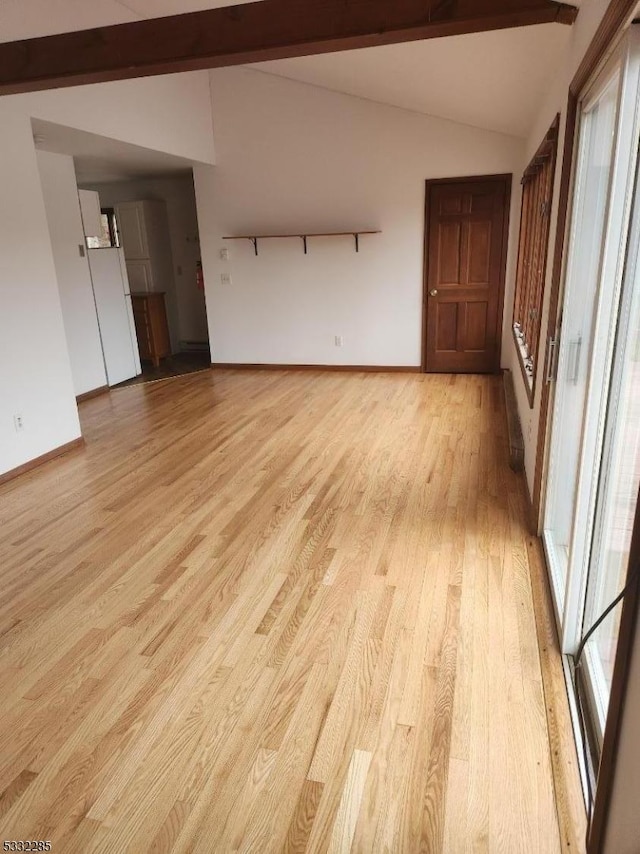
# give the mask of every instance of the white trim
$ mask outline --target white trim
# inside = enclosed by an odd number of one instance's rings
[[[579,599],[579,593],[572,587],[571,571],[576,525],[576,508],[573,504],[577,489],[577,479],[581,464],[582,447],[577,452],[575,489],[566,496],[566,485],[559,482],[562,472],[561,455],[563,451],[562,439],[568,426],[564,423],[565,401],[563,384],[556,381],[552,418],[544,522],[545,540],[552,570],[552,586],[556,610],[560,612],[559,629],[562,653],[575,652],[575,642],[567,643],[566,627],[567,613]],[[557,377],[565,377],[568,370],[568,360],[576,330],[572,328],[572,318],[567,315],[567,306],[575,304],[579,277],[576,267],[578,258],[573,249],[578,239],[582,209],[586,191],[586,164],[589,158],[592,139],[590,128],[584,124],[592,120],[590,114],[613,87],[618,88],[623,55],[621,49],[607,64],[599,76],[591,85],[587,96],[589,101],[583,100],[579,108],[579,121],[576,135],[577,153],[572,182],[571,216],[568,234],[562,306],[563,320],[558,354]],[[562,546],[568,552],[565,566],[560,567],[555,539],[559,507],[570,500],[572,516],[566,542]],[[584,430],[582,425],[573,439],[581,445]],[[603,234],[607,234],[607,207],[603,212]],[[609,197],[615,156],[613,152],[610,178],[607,193]],[[601,273],[598,269],[594,285],[595,289]],[[584,359],[588,364],[589,354],[585,352]],[[615,100],[619,108],[619,93]],[[585,398],[588,392],[587,384]]]
[[[589,790],[587,782],[588,771],[585,762],[585,745],[583,740],[578,707],[573,682],[572,667],[568,656],[562,655],[561,658],[572,726],[575,742],[579,773],[580,777],[585,808],[588,809],[589,805]]]
[[[595,720],[598,739],[601,745],[603,740],[609,701],[610,691],[599,656],[594,653],[592,639],[586,644],[583,656],[583,660],[589,678],[584,681],[588,684],[592,708],[596,711]]]
[[[565,571],[559,566],[558,549],[554,543],[552,531],[544,529],[542,536],[543,544],[551,583],[553,604],[559,633],[561,635],[562,618],[564,607],[566,576]]]
[[[587,581],[605,425],[620,297],[626,262],[628,237],[635,191],[635,179],[638,157],[638,140],[640,136],[640,31],[633,27],[627,35],[619,101],[617,134],[612,172],[611,190],[599,281],[600,285],[595,313],[595,324],[586,399],[583,440],[580,458],[576,510],[574,519],[562,632],[562,648],[564,653],[575,653],[582,635]]]

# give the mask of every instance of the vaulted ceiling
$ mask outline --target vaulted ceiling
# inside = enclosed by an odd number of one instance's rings
[[[166,16],[240,4],[252,0],[1,0],[0,5],[0,42],[16,40],[129,22],[147,18]]]
[[[255,68],[315,85],[403,108],[517,136],[526,136],[546,88],[558,68],[571,36],[571,29],[553,24],[542,25],[371,48],[332,54],[289,59],[256,64]]]
[[[260,63],[252,66],[256,69],[340,92],[517,136],[525,136],[545,91],[558,67],[571,39],[571,28],[553,23],[511,29]],[[82,0],[3,0],[0,4],[0,42],[70,31],[238,4],[244,0]]]

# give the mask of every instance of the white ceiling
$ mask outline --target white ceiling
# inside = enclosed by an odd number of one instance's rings
[[[521,137],[526,136],[547,87],[558,68],[571,36],[571,27],[548,23],[543,25],[255,64],[253,68],[340,92]],[[0,0],[0,42],[172,14],[238,4],[248,0]],[[581,0],[584,6],[592,0]]]
[[[36,37],[128,22],[147,18],[178,14],[226,6],[239,5],[253,0],[0,0],[0,42]]]
[[[32,123],[36,148],[55,153],[73,155],[78,183],[87,184],[126,180],[161,175],[165,176],[183,174],[192,168],[191,161],[172,155],[144,148],[86,132],[33,118]]]
[[[570,27],[553,24],[467,35],[256,64],[253,68],[364,98],[517,136],[526,136],[547,87],[558,68],[571,36]]]

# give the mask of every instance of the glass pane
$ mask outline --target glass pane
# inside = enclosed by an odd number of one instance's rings
[[[119,243],[117,239],[117,230],[115,224],[115,217],[113,213],[108,213],[103,211],[101,215],[101,232],[100,236],[86,237],[88,249],[107,248],[118,247]]]
[[[631,537],[640,483],[640,278],[636,268],[625,285],[616,349],[614,373],[606,426],[603,474],[597,500],[593,550],[590,567],[583,629],[585,634],[622,589],[627,570]],[[598,715],[603,726],[608,705],[621,608],[617,607],[595,632],[587,646],[587,664]]]
[[[577,486],[580,449],[586,399],[595,310],[614,148],[619,79],[617,73],[582,113],[574,208],[571,233],[561,350],[559,359],[549,478],[549,498],[545,521],[545,541],[549,558],[557,607],[560,613],[563,609]]]

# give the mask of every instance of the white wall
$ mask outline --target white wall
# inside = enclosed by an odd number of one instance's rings
[[[152,178],[90,185],[100,193],[101,205],[113,206],[120,202],[161,199],[166,203],[174,268],[178,317],[178,336],[180,341],[206,342],[208,338],[206,310],[204,293],[196,288],[196,266],[200,256],[198,225],[192,174],[182,176]]]
[[[194,168],[203,256],[213,362],[418,366],[421,360],[423,249],[425,178],[513,172],[522,162],[521,140],[340,94],[247,69],[218,69],[211,74],[218,166]],[[221,236],[257,232],[341,231],[361,228],[381,229],[383,234],[364,238],[358,255],[351,238],[310,241],[308,257],[304,255],[301,240],[261,242],[257,259],[249,242],[229,242],[230,262],[220,261]],[[219,280],[222,272],[230,272],[233,284],[224,287]],[[335,335],[345,336],[342,350],[334,346]]]
[[[74,383],[75,394],[79,395],[103,386],[107,383],[98,323],[87,255],[80,256],[79,246],[85,247],[85,241],[78,197],[73,157],[38,151],[37,156],[59,290],[66,336]]]
[[[4,97],[1,102],[3,106],[16,109],[37,118],[155,150],[207,163],[214,163],[214,149],[208,74],[204,71],[113,82]]]
[[[0,473],[6,472],[81,436],[53,258],[29,117],[8,112],[1,117],[2,129],[0,142],[0,300]],[[13,417],[20,413],[24,420],[23,432],[15,432]]]
[[[572,35],[570,49],[565,62],[555,77],[537,114],[527,141],[525,153],[518,170],[518,181],[557,114],[561,114],[558,155],[551,220],[549,249],[541,330],[541,345],[539,350],[538,379],[533,409],[530,407],[511,331],[513,315],[513,302],[514,280],[510,281],[508,292],[510,297],[507,301],[505,311],[503,362],[512,372],[525,443],[525,468],[530,495],[533,491],[541,400],[543,383],[541,379],[546,348],[551,282],[558,212],[567,104],[569,86],[606,10],[609,0],[587,0],[581,6],[577,20],[571,29]]]

